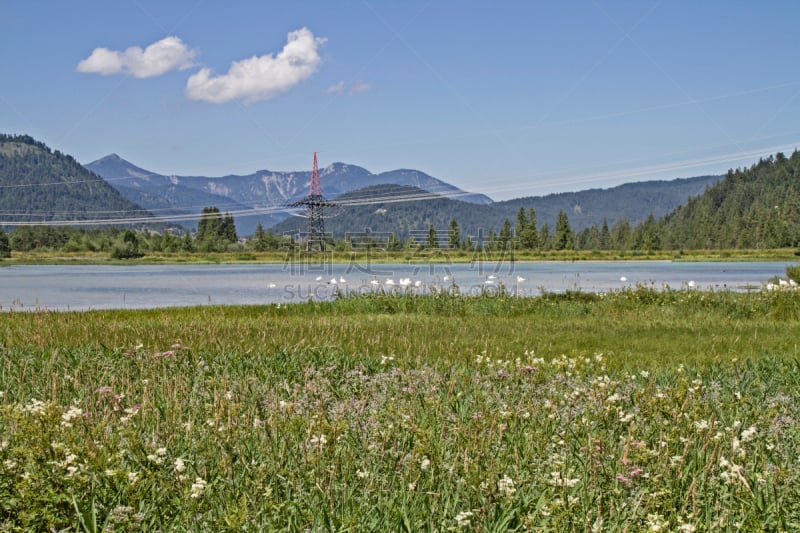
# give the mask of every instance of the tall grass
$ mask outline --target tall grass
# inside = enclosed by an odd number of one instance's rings
[[[69,313],[6,313],[0,325],[0,530],[185,530],[386,531],[625,530],[635,531],[790,530],[800,527],[798,399],[800,296],[788,292],[742,294],[651,290],[641,287],[605,296],[574,293],[522,299],[501,293],[464,298],[445,291],[426,297],[385,293],[303,305]]]

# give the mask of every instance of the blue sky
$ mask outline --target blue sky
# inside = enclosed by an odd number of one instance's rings
[[[339,160],[378,172],[401,168],[416,168],[461,187],[499,199],[612,186],[625,182],[695,176],[747,165],[779,149],[788,152],[800,145],[800,77],[793,64],[800,47],[796,32],[800,3],[788,1],[533,1],[477,2],[347,0],[310,2],[121,1],[117,2],[10,0],[0,4],[0,132],[29,134],[85,163],[114,152],[140,166],[164,174],[197,175],[248,174],[257,170],[309,170],[316,150],[322,167]]]

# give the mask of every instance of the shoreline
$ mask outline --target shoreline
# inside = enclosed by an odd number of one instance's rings
[[[800,261],[800,251],[793,249],[771,250],[713,250],[645,252],[635,251],[554,251],[531,253],[523,252],[501,253],[468,253],[464,251],[426,253],[414,251],[389,252],[375,251],[333,251],[318,253],[292,252],[258,252],[238,251],[213,254],[194,253],[190,254],[150,254],[138,259],[120,260],[111,258],[108,253],[62,252],[13,252],[10,258],[0,259],[0,267],[18,265],[126,265],[243,264],[346,264],[354,262],[370,264],[444,264],[554,262],[582,262],[586,261],[607,262],[643,261],[662,262],[745,262]]]

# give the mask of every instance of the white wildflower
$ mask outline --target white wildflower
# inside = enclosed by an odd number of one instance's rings
[[[40,400],[36,399],[31,399],[31,401],[21,409],[28,414],[35,415],[40,415],[44,413],[46,408],[46,404]]]
[[[185,464],[183,459],[179,457],[175,459],[174,464],[174,468],[175,472],[180,473],[178,474],[185,472],[186,468]]]
[[[516,492],[515,485],[513,479],[505,475],[497,482],[497,488],[500,493],[507,497],[512,497]]]
[[[746,459],[746,453],[745,449],[741,445],[741,441],[736,438],[732,438],[732,449],[733,453],[735,453],[737,458],[742,459]]]
[[[580,478],[563,478],[560,472],[554,471],[550,473],[551,478],[548,482],[549,485],[558,486],[573,487],[580,482]]]
[[[666,531],[669,525],[667,521],[658,513],[647,514],[647,519],[648,531],[654,533],[664,531]]]
[[[423,457],[420,464],[420,468],[422,471],[426,471],[429,469],[431,461],[426,457]]]
[[[127,423],[133,416],[139,412],[139,409],[135,407],[131,407],[133,408],[125,408],[124,411],[127,415],[120,417],[120,422],[123,423]]]
[[[619,413],[619,421],[622,423],[627,423],[634,419],[634,414],[632,413],[623,413],[621,410]]]
[[[470,511],[464,511],[456,515],[455,519],[458,527],[460,528],[464,527],[469,526],[471,522],[470,520],[475,514]]]
[[[327,442],[327,437],[323,434],[318,435],[312,435],[308,442],[308,448],[316,448],[319,450],[321,450]]]
[[[78,406],[73,405],[64,412],[61,417],[61,426],[66,427],[72,427],[72,420],[76,418],[80,418],[83,414],[82,410]]]
[[[360,469],[356,471],[356,474],[359,479],[364,479],[368,478],[370,474],[369,473],[368,471],[362,470],[360,470]]]
[[[191,492],[190,497],[195,499],[199,498],[203,495],[205,491],[207,486],[207,482],[198,476],[195,481],[191,486]]]
[[[743,431],[742,430],[741,437],[741,442],[748,442],[756,436],[757,430],[755,426],[751,426]]]

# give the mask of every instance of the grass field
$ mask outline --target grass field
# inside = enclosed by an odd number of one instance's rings
[[[636,260],[709,261],[797,261],[799,251],[794,248],[741,250],[696,250],[624,251],[612,250],[578,251],[574,250],[546,251],[518,250],[498,252],[473,252],[461,250],[415,250],[389,251],[376,250],[311,252],[295,251],[278,251],[258,252],[246,250],[220,253],[172,253],[148,252],[143,258],[118,260],[112,259],[108,252],[69,252],[51,251],[13,252],[11,258],[0,261],[0,266],[18,264],[205,264],[232,263],[281,263],[291,261],[305,264],[316,261],[338,264],[346,264],[354,261],[360,264],[399,263],[468,263],[472,261],[537,261]]]
[[[429,296],[375,295],[302,305],[63,313],[5,313],[0,327],[0,530],[231,531],[637,531],[796,530],[800,525],[800,413],[800,293],[779,291],[747,294],[635,289],[604,295],[570,293],[522,299],[500,294],[466,298],[442,292]]]

